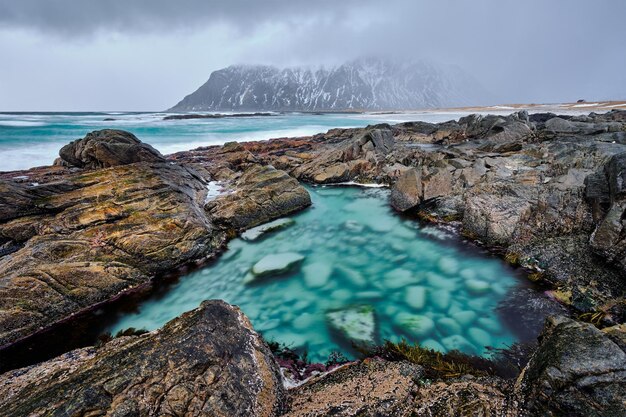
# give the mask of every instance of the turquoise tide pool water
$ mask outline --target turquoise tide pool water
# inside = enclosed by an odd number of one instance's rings
[[[255,240],[234,239],[225,253],[209,265],[183,277],[165,292],[144,301],[131,313],[122,313],[108,330],[113,333],[129,327],[152,330],[208,299],[221,299],[240,306],[264,337],[300,350],[306,349],[311,360],[324,362],[332,351],[338,350],[350,357],[352,341],[380,343],[384,340],[398,341],[404,338],[441,351],[456,349],[473,354],[487,354],[486,346],[505,347],[517,340],[498,314],[498,306],[512,289],[522,285],[514,271],[497,258],[487,256],[471,245],[461,243],[452,234],[394,214],[387,205],[388,189],[329,187],[308,187],[313,203],[312,207],[284,221],[283,228],[261,235]],[[254,238],[254,232],[244,236]]]

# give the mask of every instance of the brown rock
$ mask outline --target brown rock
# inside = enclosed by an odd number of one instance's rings
[[[224,234],[214,230],[202,207],[207,189],[191,170],[176,165],[143,163],[116,167],[91,172],[70,174],[63,181],[34,187],[14,184],[0,192],[0,203],[14,207],[15,211],[2,212],[5,221],[0,224],[0,239],[20,244],[20,249],[0,258],[0,346],[17,340],[70,315],[111,298],[125,290],[148,281],[153,275],[163,273],[193,260],[201,259],[213,253],[225,240]]]
[[[463,219],[463,230],[469,235],[491,245],[509,245],[514,234],[522,217],[530,208],[529,202],[521,198],[510,196],[501,196],[493,194],[473,194],[466,197],[464,214]]]
[[[235,192],[229,193],[207,203],[205,208],[215,223],[227,228],[238,230],[243,230],[292,213],[309,206],[311,202],[309,194],[298,182],[283,171],[277,170],[270,166],[253,165],[245,171],[233,186]]]
[[[77,415],[145,416],[150,415],[206,415],[223,417],[248,416],[268,417],[277,415],[281,409],[284,393],[277,366],[268,348],[239,309],[220,301],[204,301],[200,307],[169,322],[161,329],[144,335],[117,338],[98,348],[87,348],[76,350],[44,363],[6,373],[0,376],[0,411],[7,416]]]
[[[509,396],[509,383],[498,378],[481,378],[469,381],[463,380],[441,381],[430,383],[419,383],[425,380],[421,367],[407,362],[388,362],[381,359],[368,359],[362,362],[347,365],[325,376],[313,380],[300,387],[290,390],[288,398],[288,410],[285,416],[292,417],[351,416],[389,416],[400,417],[423,416],[448,416],[467,415],[512,417],[517,416],[517,405]]]
[[[421,170],[413,168],[403,172],[391,189],[390,199],[390,203],[394,209],[402,212],[414,208],[420,204],[422,196]]]

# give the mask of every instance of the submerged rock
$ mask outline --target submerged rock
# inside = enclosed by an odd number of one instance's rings
[[[460,324],[453,319],[448,317],[444,317],[437,320],[436,325],[437,329],[444,335],[447,336],[462,333],[462,328]]]
[[[332,266],[325,262],[316,262],[309,264],[305,265],[302,269],[304,274],[304,278],[306,285],[310,288],[319,288],[324,286],[327,284],[332,273]]]
[[[452,319],[453,319],[462,326],[464,327],[469,325],[474,322],[477,316],[475,312],[468,310],[466,311],[462,311],[455,313],[451,315]]]
[[[442,338],[441,341],[442,345],[449,351],[457,350],[469,354],[477,354],[478,352],[476,346],[471,343],[464,337],[461,335],[457,334]]]
[[[164,161],[164,157],[150,145],[143,143],[133,134],[122,130],[106,129],[89,133],[84,138],[72,142],[62,148],[59,153],[61,161],[66,164],[80,168],[95,169],[140,162],[159,162]]]
[[[287,228],[295,223],[293,219],[287,218],[281,218],[252,228],[242,233],[241,238],[245,240],[251,241],[255,241],[269,233]]]
[[[250,323],[240,310],[221,301],[205,301],[199,308],[171,321],[161,329],[144,335],[117,338],[98,348],[87,348],[76,350],[46,362],[0,375],[0,407],[3,415],[113,415],[117,416],[162,415],[261,416],[277,415],[280,411],[284,393],[279,371],[269,349],[252,328]]]
[[[367,305],[362,305],[334,311],[330,311],[326,313],[326,319],[329,327],[348,341],[360,344],[373,344],[376,340],[376,321],[374,307]]]
[[[491,288],[489,283],[481,280],[470,279],[472,280],[468,280],[464,282],[466,286],[469,291],[475,294],[483,294],[489,292]]]
[[[424,308],[426,301],[426,291],[425,287],[419,286],[410,286],[406,288],[405,295],[405,302],[410,306],[417,310],[420,310]]]
[[[492,342],[490,334],[484,330],[476,327],[471,327],[467,332],[470,339],[477,347],[483,348],[488,346],[492,346]]]
[[[389,288],[394,289],[401,288],[416,282],[416,278],[414,277],[412,272],[408,270],[400,268],[397,268],[392,270],[385,273],[384,278],[384,285]]]
[[[269,275],[275,275],[284,273],[294,269],[297,266],[304,260],[304,256],[298,253],[290,252],[284,252],[286,253],[271,254],[264,257],[253,266],[251,270],[252,274],[256,277],[263,277]]]
[[[434,331],[435,327],[434,321],[430,318],[424,315],[416,315],[405,313],[401,313],[397,315],[396,321],[397,325],[405,331],[412,335],[423,337],[428,335]]]

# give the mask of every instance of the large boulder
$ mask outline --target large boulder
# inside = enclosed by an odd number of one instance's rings
[[[620,130],[620,123],[592,123],[573,120],[569,120],[559,117],[555,117],[545,122],[545,130],[547,135],[574,135],[578,134],[587,135],[591,135]]]
[[[68,174],[63,180],[34,186],[13,183],[8,187],[0,186],[0,243],[5,239],[20,247],[16,252],[0,257],[0,346],[10,343],[141,284],[147,284],[151,277],[213,254],[225,239],[224,234],[213,227],[203,209],[206,186],[191,169],[172,164],[136,164],[113,167],[109,169]]]
[[[587,177],[585,193],[587,199],[594,207],[597,226],[590,239],[591,246],[595,253],[601,256],[611,263],[619,264],[622,269],[626,269],[626,220],[624,220],[626,211],[626,153],[619,153],[610,158],[600,171]]]
[[[76,140],[64,146],[59,153],[61,161],[70,166],[91,169],[103,168],[145,161],[149,162],[164,161],[163,156],[155,149],[149,145],[142,142],[130,132],[112,129],[105,129],[89,133],[82,139]]]
[[[579,322],[563,317],[548,319],[540,338],[540,345],[522,374],[518,382],[518,388],[525,399],[525,405],[530,415],[585,417],[610,417],[626,415],[626,353],[610,338],[591,324]]]
[[[235,416],[271,416],[280,413],[284,392],[278,368],[268,347],[254,331],[249,321],[239,309],[222,301],[204,301],[200,307],[171,321],[161,329],[144,335],[117,338],[98,348],[91,347],[72,351],[54,359],[37,365],[8,372],[0,376],[0,414],[9,416],[44,415],[84,416],[88,415],[135,416],[161,415],[165,416],[200,415],[228,417]]]
[[[464,233],[491,245],[509,245],[521,220],[529,212],[531,205],[527,200],[518,197],[506,195],[498,195],[494,193],[471,193],[466,197],[465,204],[465,210],[463,218],[463,229]]]
[[[263,166],[254,164],[245,171],[233,186],[236,192],[227,192],[223,195],[207,203],[205,208],[209,213],[214,222],[228,228],[239,230],[250,228],[280,217],[293,213],[311,205],[310,196],[304,187],[286,173],[271,166]]]
[[[398,211],[403,212],[413,208],[420,204],[422,195],[422,191],[421,170],[412,168],[405,171],[398,179],[391,189],[390,200],[391,206]]]
[[[366,131],[366,132],[357,139],[362,151],[368,151],[370,148],[379,153],[385,155],[392,151],[395,141],[391,129],[389,128],[379,128]],[[371,142],[371,146],[367,144]]]

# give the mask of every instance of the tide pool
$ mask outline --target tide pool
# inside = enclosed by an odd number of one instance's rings
[[[324,362],[332,351],[340,351],[349,357],[353,354],[352,343],[379,343],[385,340],[398,341],[403,338],[440,351],[460,350],[466,353],[483,355],[487,353],[486,346],[505,347],[518,340],[499,315],[497,308],[510,291],[524,284],[511,268],[498,259],[486,255],[470,244],[461,243],[451,234],[400,216],[391,211],[387,203],[388,189],[328,186],[324,187],[308,187],[313,203],[312,208],[231,241],[226,252],[211,264],[182,277],[168,289],[140,303],[132,313],[118,313],[115,323],[106,329],[112,333],[131,327],[150,330],[158,328],[181,313],[193,309],[206,299],[223,299],[240,307],[263,336],[301,351],[307,350],[310,360]]]

